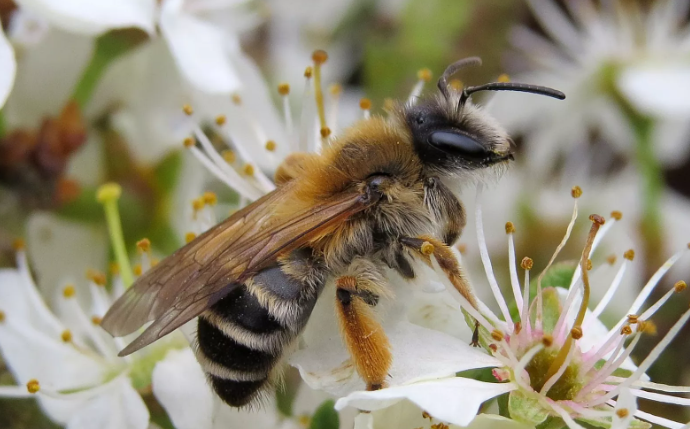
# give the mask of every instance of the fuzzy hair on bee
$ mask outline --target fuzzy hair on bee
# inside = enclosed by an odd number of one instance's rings
[[[375,116],[355,123],[318,153],[289,155],[275,173],[277,189],[245,207],[178,250],[141,276],[107,313],[100,325],[115,336],[127,335],[152,322],[120,355],[127,355],[161,338],[191,319],[198,316],[196,356],[216,393],[228,404],[237,407],[253,403],[275,379],[282,360],[293,349],[326,283],[336,285],[335,315],[354,366],[369,390],[384,388],[394,357],[375,311],[380,299],[393,299],[394,286],[389,284],[384,273],[391,268],[407,279],[414,279],[416,262],[432,265],[432,256],[451,283],[472,306],[476,301],[461,267],[450,248],[460,236],[465,225],[465,210],[452,189],[457,182],[466,182],[483,170],[500,168],[513,159],[513,144],[503,127],[470,101],[471,94],[481,91],[521,91],[563,99],[565,95],[553,89],[530,85],[496,82],[455,91],[448,84],[448,79],[462,67],[479,64],[479,58],[469,58],[450,65],[438,81],[439,94],[413,103],[395,105],[386,118]]]

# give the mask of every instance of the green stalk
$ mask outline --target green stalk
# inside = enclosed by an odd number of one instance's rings
[[[82,110],[84,109],[92,97],[98,83],[109,66],[113,61],[133,47],[141,41],[136,37],[131,37],[125,30],[121,31],[111,31],[97,38],[95,44],[94,51],[91,58],[72,93],[72,97],[79,105]]]
[[[118,200],[121,194],[121,186],[113,182],[102,185],[98,190],[97,195],[97,199],[103,206],[113,249],[117,262],[120,268],[120,272],[125,288],[128,288],[133,282],[134,277],[126,249],[120,218],[118,206]]]

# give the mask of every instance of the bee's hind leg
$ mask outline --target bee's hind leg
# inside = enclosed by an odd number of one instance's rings
[[[392,362],[392,355],[389,341],[380,323],[376,320],[372,307],[376,305],[381,294],[385,294],[385,284],[382,277],[373,265],[368,266],[365,260],[359,260],[349,269],[354,273],[336,278],[336,311],[345,344],[353,360],[356,370],[366,383],[367,390],[377,390],[385,386],[385,380]]]

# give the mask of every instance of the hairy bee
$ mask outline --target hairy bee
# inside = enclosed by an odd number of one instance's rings
[[[215,226],[145,273],[110,309],[101,325],[114,336],[131,334],[147,322],[154,322],[119,355],[126,355],[152,343],[198,315],[196,356],[217,394],[229,405],[240,406],[250,403],[270,379],[285,351],[302,331],[327,280],[334,277],[337,290],[336,310],[345,342],[357,370],[369,389],[382,388],[392,360],[388,339],[373,315],[372,308],[388,290],[383,271],[389,267],[409,279],[416,277],[410,258],[418,258],[429,263],[431,252],[458,291],[474,306],[475,299],[449,246],[459,238],[466,221],[463,206],[446,184],[464,175],[512,160],[512,145],[507,133],[468,99],[478,91],[522,91],[564,99],[562,92],[542,87],[512,83],[491,83],[454,92],[447,83],[450,76],[464,66],[480,64],[479,58],[468,58],[450,65],[438,81],[439,95],[414,105],[398,105],[387,119],[375,117],[356,123],[319,154],[302,154],[289,158],[277,173],[278,188]]]

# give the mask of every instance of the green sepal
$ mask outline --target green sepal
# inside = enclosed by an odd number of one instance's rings
[[[335,402],[329,399],[323,402],[317,409],[312,417],[309,428],[312,429],[339,429],[339,417],[334,408]]]
[[[528,424],[537,425],[545,421],[549,416],[549,411],[542,406],[538,399],[525,395],[521,391],[517,390],[509,393],[508,408],[511,418],[519,422]]]

